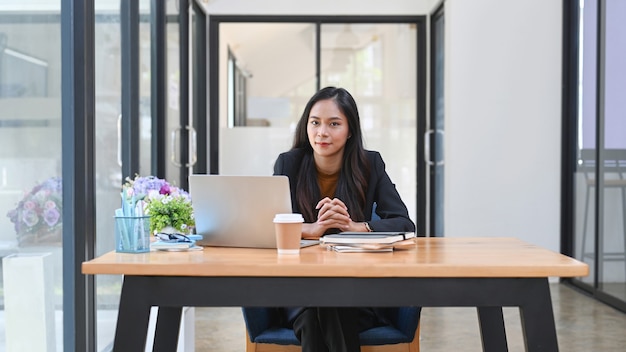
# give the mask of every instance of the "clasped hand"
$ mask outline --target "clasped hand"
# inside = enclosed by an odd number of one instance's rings
[[[320,238],[328,229],[335,228],[339,229],[342,231],[349,231],[355,227],[349,213],[346,205],[340,199],[336,198],[331,199],[327,197],[318,202],[315,209],[318,209],[318,215],[316,223],[303,224],[303,238]]]

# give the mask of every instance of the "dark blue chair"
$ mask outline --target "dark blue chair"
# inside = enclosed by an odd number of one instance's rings
[[[419,320],[421,311],[421,307],[401,307],[399,308],[385,308],[384,313],[392,325],[372,328],[361,333],[360,338],[363,352],[394,351],[419,352]],[[273,308],[244,307],[242,309],[247,331],[246,352],[255,352],[271,351],[276,352],[295,352],[300,351],[300,343],[292,329],[285,328],[280,326],[277,310]]]

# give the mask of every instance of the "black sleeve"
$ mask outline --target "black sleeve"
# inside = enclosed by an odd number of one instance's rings
[[[380,154],[376,152],[372,160],[370,180],[370,187],[374,187],[373,192],[373,200],[376,205],[375,212],[381,219],[372,220],[368,222],[372,231],[402,231],[411,232],[416,231],[415,225],[409,217],[407,208],[396,189],[395,185],[391,180],[385,170],[385,165]]]
[[[273,174],[274,176],[281,175],[286,175],[285,171],[284,170],[284,154],[280,154],[277,159],[274,165],[274,170]]]
[[[295,152],[291,151],[292,152],[281,153],[278,157],[274,165],[274,176],[281,175],[286,175],[289,179],[290,190],[292,207],[292,212],[299,213],[299,210],[296,201],[295,197],[297,184],[297,168],[299,165],[298,156]]]

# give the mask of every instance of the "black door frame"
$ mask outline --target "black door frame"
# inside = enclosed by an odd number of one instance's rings
[[[438,118],[441,112],[438,107],[436,93],[440,91],[440,88],[443,95],[444,84],[443,77],[441,83],[437,79],[437,56],[440,54],[445,55],[445,46],[440,53],[437,47],[437,42],[440,36],[444,36],[441,40],[445,40],[444,33],[438,33],[436,26],[436,21],[440,19],[445,21],[444,12],[444,3],[442,2],[430,16],[430,121],[428,133],[431,138],[424,143],[429,142],[428,151],[429,155],[425,156],[428,175],[429,189],[428,199],[429,237],[443,236],[444,231],[443,224],[444,211],[443,210],[443,199],[439,199],[437,189],[443,189],[443,184],[439,183],[438,178],[439,172],[443,173],[444,163],[443,157],[439,157],[441,151],[437,150],[438,146],[443,145],[443,130],[438,127]],[[441,228],[439,228],[439,219],[441,222]],[[441,67],[442,72],[445,68]]]
[[[209,72],[213,78],[209,82],[209,174],[219,174],[219,43],[220,23],[310,23],[317,24],[317,39],[319,44],[319,29],[321,24],[346,23],[354,24],[361,23],[411,23],[417,27],[417,60],[416,65],[417,97],[417,138],[416,153],[417,157],[416,184],[417,195],[416,199],[417,233],[421,236],[428,235],[424,226],[426,222],[426,170],[424,156],[424,145],[422,139],[426,130],[426,113],[427,65],[426,25],[427,17],[422,15],[418,16],[304,16],[294,15],[290,16],[240,15],[211,15],[209,19]],[[320,55],[319,46],[317,44],[316,63],[316,73],[319,90],[320,63]]]
[[[95,191],[95,89],[94,81],[95,71],[95,21],[94,0],[62,0],[61,5],[62,84],[62,139],[63,231],[62,259],[63,269],[63,341],[64,351],[96,351],[95,301],[95,280],[93,276],[86,276],[81,273],[81,263],[95,256],[96,208],[94,197]]]

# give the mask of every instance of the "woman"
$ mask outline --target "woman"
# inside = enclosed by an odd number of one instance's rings
[[[379,153],[364,150],[358,110],[354,98],[343,88],[327,87],[316,93],[307,104],[297,126],[292,150],[279,155],[274,167],[274,175],[287,175],[290,182],[293,212],[303,214],[304,220],[302,238],[315,239],[329,233],[344,231],[415,231],[415,226],[409,217],[407,209],[386,172],[384,163]],[[288,326],[292,327],[302,345],[303,351],[360,351],[359,333],[369,328],[385,324],[385,319],[378,309],[368,308],[284,308],[284,313]],[[380,219],[372,220],[373,206]]]

